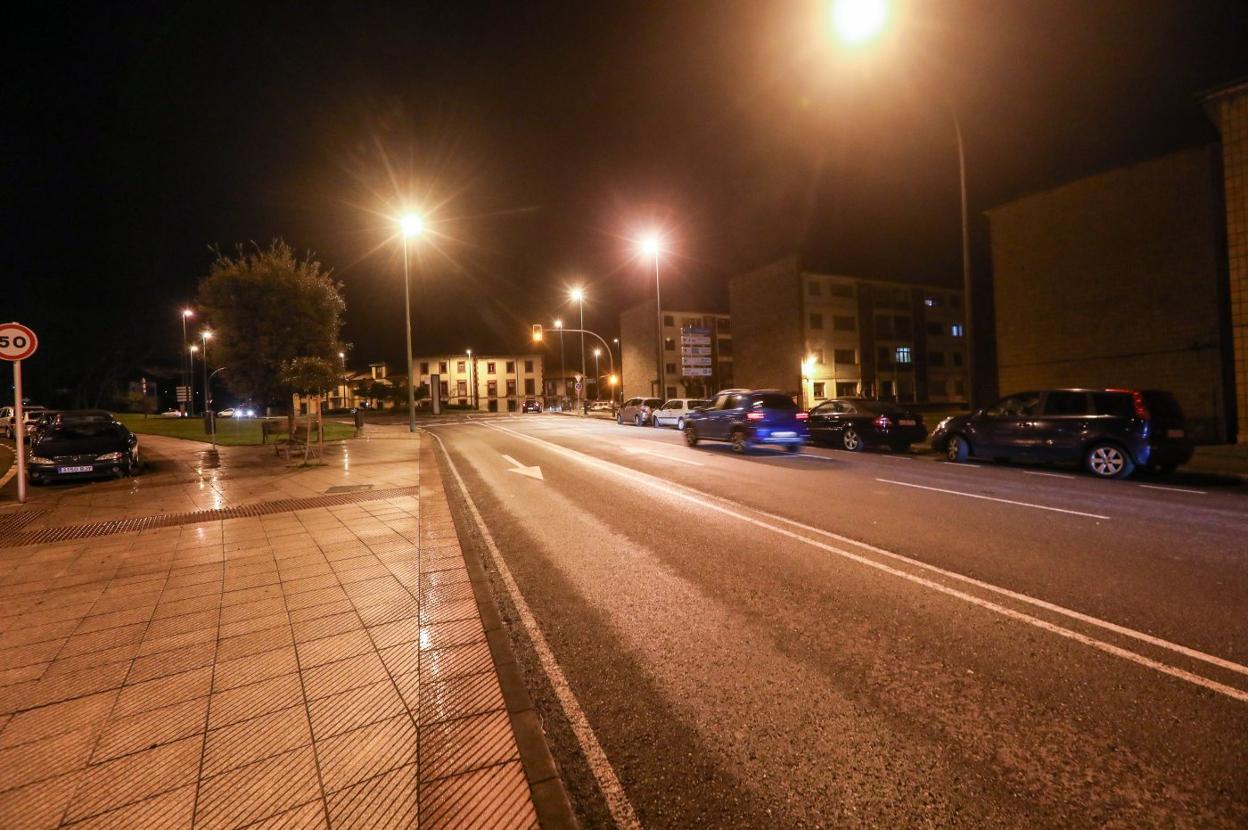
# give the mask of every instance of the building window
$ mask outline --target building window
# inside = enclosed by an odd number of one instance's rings
[[[718,341],[718,351],[721,356],[727,356],[732,355],[732,340],[721,338]]]
[[[506,372],[509,374],[515,374],[515,361],[506,361]]]
[[[926,323],[926,330],[928,335],[933,336],[944,336],[944,324],[939,322],[930,321]]]
[[[496,398],[498,391],[498,384],[496,380],[491,380],[487,382],[487,396],[491,398]]]
[[[928,353],[928,365],[934,367],[943,367],[946,365],[945,358],[945,353],[940,351],[933,351]]]
[[[854,295],[854,286],[851,284],[834,282],[829,287],[829,293],[831,296],[852,298]]]
[[[893,364],[893,352],[887,347],[879,347],[877,354],[877,361],[880,367],[891,367]]]
[[[517,386],[515,378],[508,378],[506,381],[507,396],[516,396]]]
[[[719,318],[717,322],[717,327],[719,332],[726,333],[731,331],[731,326],[730,319],[726,318]]]
[[[466,372],[466,361],[457,361],[457,372],[461,374]]]
[[[910,364],[912,361],[911,347],[897,347],[895,351],[895,359],[898,364]]]
[[[954,394],[960,396],[965,395],[965,382],[960,378],[954,380]]]
[[[535,382],[533,378],[526,378],[524,382],[525,390],[525,395],[531,395],[535,394]]]
[[[443,361],[439,363],[439,372],[444,375],[448,372],[448,362]]]
[[[810,279],[807,284],[807,290],[808,296],[817,297],[822,295],[822,287],[819,281],[815,279]]]
[[[940,306],[940,298],[936,295],[927,295],[924,299],[924,305],[929,308],[938,307]]]
[[[468,386],[466,380],[458,380],[458,395],[462,398],[466,396],[468,391]]]
[[[850,381],[835,383],[837,397],[849,397],[857,395],[857,382]]]
[[[951,352],[952,363],[954,367],[961,367],[963,364],[963,356],[961,352]]]
[[[951,336],[958,337],[962,337],[964,334],[964,328],[962,324],[952,324],[950,327],[950,332]]]
[[[667,363],[665,366],[665,370],[667,374],[671,375],[675,375],[676,371],[676,365],[673,363]],[[674,393],[671,397],[675,397]]]
[[[880,315],[875,318],[875,333],[878,338],[891,338],[893,335],[893,317]]]
[[[857,363],[856,357],[856,353],[854,349],[836,349],[834,352],[834,359],[836,364],[847,364],[852,365]]]
[[[531,360],[524,360],[524,369],[526,373],[532,373],[534,370],[534,362]]]
[[[487,374],[491,375],[496,374],[496,363],[493,361],[487,361]]]
[[[907,338],[912,336],[913,327],[911,318],[904,316],[896,316],[894,319],[894,330],[898,338]]]
[[[507,403],[507,408],[509,412],[515,412],[517,407],[516,405],[516,401],[513,399],[509,399]]]
[[[811,350],[817,364],[825,364],[825,354],[822,348]]]
[[[813,330],[821,330],[823,327],[823,315],[819,313],[811,313],[809,316],[809,327]]]
[[[670,399],[677,397],[677,388],[674,386],[666,386],[666,398]]]
[[[446,400],[449,396],[449,386],[448,381],[442,380],[439,385],[440,389],[440,399]]]
[[[664,346],[666,351],[675,351],[675,343],[674,338],[665,338],[664,342]]]
[[[670,315],[664,315],[663,320],[663,325],[670,327],[675,325],[674,317]]]
[[[421,362],[420,367],[420,371],[422,375],[429,374],[429,362]]]
[[[839,331],[856,331],[856,318],[852,316],[833,316],[833,328]]]
[[[825,398],[825,382],[815,382],[813,385],[813,396],[816,398]]]

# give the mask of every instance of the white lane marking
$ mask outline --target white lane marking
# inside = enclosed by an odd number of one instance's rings
[[[642,454],[660,458],[665,461],[670,461],[695,466],[704,466],[703,462],[699,462],[668,455],[646,448],[631,447],[626,445],[617,445],[620,450],[633,454]]]
[[[876,481],[906,487],[989,501],[1042,510],[1102,520],[1111,520],[1109,516],[1089,513],[1044,505],[965,492],[881,478],[876,478]]]
[[[716,503],[737,504],[728,500],[570,449],[557,444],[500,427],[493,428],[546,447],[590,467],[599,467],[618,474],[628,474],[668,485],[664,488],[646,487],[638,489],[653,498],[677,498],[729,516],[926,587],[1116,656],[1247,703],[1248,692],[1218,682],[1118,646],[890,566],[758,520]],[[915,567],[991,591],[1148,644],[1244,675],[1248,675],[1248,665],[1240,664],[1036,598],[936,567],[915,559],[743,505],[738,505],[766,517],[779,520],[806,530],[853,544]]]
[[[891,455],[880,455],[876,457],[893,460],[904,460],[911,461],[915,460],[913,456]]]
[[[1192,494],[1207,495],[1207,492],[1193,489],[1182,488],[1166,486],[1143,484],[1138,484],[1139,487],[1155,490],[1175,492]]]
[[[544,480],[540,467],[536,465],[530,466],[525,465],[518,461],[510,455],[504,454],[501,456],[513,466],[506,471],[518,474],[535,479],[540,481]]]
[[[431,433],[439,445],[497,571],[507,589],[517,613],[577,740],[617,827],[641,829],[641,825],[615,771],[605,753],[527,603],[512,575],[504,558],[470,494],[464,481],[440,436]]]
[[[1038,471],[1023,470],[1022,472],[1028,475],[1050,477],[1064,479],[1075,479],[1076,477],[1072,475]]]

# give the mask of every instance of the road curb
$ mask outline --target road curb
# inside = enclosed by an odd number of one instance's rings
[[[579,827],[565,786],[548,744],[541,720],[526,686],[521,668],[512,649],[508,631],[504,626],[491,591],[489,581],[479,550],[460,536],[460,548],[469,574],[470,582],[504,700],[540,827],[550,830],[572,830]],[[445,449],[437,453],[439,467],[445,471]],[[462,533],[456,521],[456,535]]]

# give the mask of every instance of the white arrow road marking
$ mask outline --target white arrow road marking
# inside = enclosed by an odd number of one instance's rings
[[[508,471],[529,477],[538,480],[544,480],[541,470],[539,466],[526,466],[509,455],[504,454],[501,456],[513,465]]]
[[[695,466],[705,466],[700,462],[694,461],[664,454],[647,448],[642,448],[625,445],[617,445],[620,450],[633,454],[643,454],[650,455],[661,458],[666,461],[670,461]]]

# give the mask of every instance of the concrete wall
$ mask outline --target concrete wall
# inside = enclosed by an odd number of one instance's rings
[[[1215,147],[1185,150],[1146,163],[1094,176],[990,210],[1000,393],[1007,394],[1024,388],[1065,386],[1165,388],[1177,394],[1198,441],[1226,440],[1229,409],[1223,367],[1228,337],[1221,322],[1223,318],[1218,171]]]
[[[801,361],[804,356],[802,283],[796,258],[788,258],[733,278],[730,282],[729,297],[734,346],[734,384],[744,388],[775,388],[797,394],[802,385]]]
[[[657,343],[655,302],[647,301],[621,312],[620,319],[621,359],[622,367],[622,394],[624,399],[657,395],[657,365],[655,356]]]

